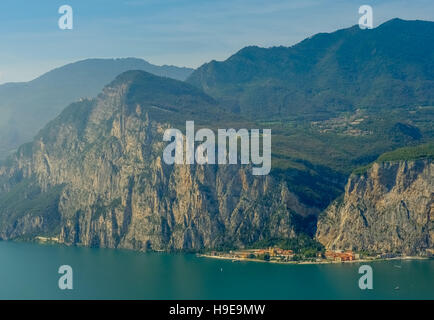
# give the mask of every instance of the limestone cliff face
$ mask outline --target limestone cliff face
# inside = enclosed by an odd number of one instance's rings
[[[318,213],[318,209],[305,207],[288,189],[287,185],[268,176],[252,176],[251,167],[238,165],[167,165],[162,160],[164,146],[163,131],[170,126],[163,117],[182,117],[189,112],[195,117],[193,107],[211,108],[213,102],[205,96],[198,94],[186,83],[170,89],[176,96],[154,94],[152,99],[146,95],[146,88],[137,88],[137,78],[144,74],[135,74],[132,81],[118,81],[107,87],[97,99],[73,104],[43,130],[32,143],[21,147],[14,157],[0,169],[0,239],[7,239],[45,235],[57,236],[62,243],[117,248],[169,250],[174,249],[194,250],[204,248],[213,248],[227,245],[242,246],[267,237],[292,237],[296,233],[293,221],[294,214],[306,215]],[[140,89],[140,99],[130,97]],[[185,106],[182,110],[174,108],[180,105]]]
[[[335,201],[320,217],[318,222],[317,239],[330,249],[342,249],[365,250],[373,252],[398,252],[406,254],[415,254],[422,253],[428,248],[434,248],[434,163],[430,160],[407,161],[376,163],[364,174],[351,176],[348,181],[343,199]]]

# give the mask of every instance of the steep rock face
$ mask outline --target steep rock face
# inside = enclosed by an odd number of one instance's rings
[[[427,160],[404,161],[376,163],[365,174],[351,176],[347,184],[344,197],[334,202],[319,218],[316,238],[330,249],[341,249],[364,250],[372,252],[398,252],[408,254],[424,253],[425,249],[434,247],[434,162]]]
[[[182,120],[187,115],[189,120],[198,119],[201,113],[212,110],[214,106],[213,100],[189,85],[173,80],[166,80],[141,72],[130,72],[121,76],[93,100],[86,100],[72,105],[40,132],[33,143],[22,146],[9,162],[0,168],[0,239],[7,239],[44,235],[57,236],[62,243],[117,248],[169,250],[174,249],[193,250],[231,245],[242,246],[267,237],[291,237],[297,234],[292,218],[297,214],[305,216],[318,213],[318,209],[305,206],[288,189],[286,184],[269,176],[252,176],[252,167],[245,165],[167,165],[162,160],[163,149],[167,143],[163,142],[163,133],[171,124],[166,119]],[[157,81],[163,81],[164,93],[151,86]]]

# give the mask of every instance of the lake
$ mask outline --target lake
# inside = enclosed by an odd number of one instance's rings
[[[434,299],[434,260],[411,260],[381,261],[370,263],[373,269],[373,290],[360,290],[358,286],[359,275],[357,270],[362,263],[317,265],[287,265],[253,262],[236,262],[203,258],[190,254],[146,253],[122,250],[101,249],[0,241],[0,299]],[[73,290],[60,290],[58,286],[58,268],[62,265],[70,265],[73,270]]]

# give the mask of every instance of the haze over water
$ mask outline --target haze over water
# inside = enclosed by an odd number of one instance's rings
[[[361,291],[358,286],[358,269],[361,263],[318,265],[284,265],[267,263],[237,262],[200,258],[190,254],[143,253],[133,251],[71,247],[56,245],[41,245],[30,243],[0,242],[0,299],[434,299],[434,260],[392,261],[370,263],[374,273],[374,290]],[[74,289],[62,291],[58,287],[58,280],[60,276],[57,272],[60,265],[69,265],[73,268]]]

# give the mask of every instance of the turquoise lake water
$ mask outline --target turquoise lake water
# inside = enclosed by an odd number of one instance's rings
[[[373,290],[360,290],[358,286],[359,275],[357,270],[361,264],[303,265],[285,265],[249,262],[236,262],[203,258],[188,254],[143,253],[123,250],[99,249],[0,241],[0,299],[434,299],[434,260],[388,261],[370,263],[373,269]],[[70,265],[73,270],[73,290],[62,291],[58,287],[58,268],[62,265]]]

